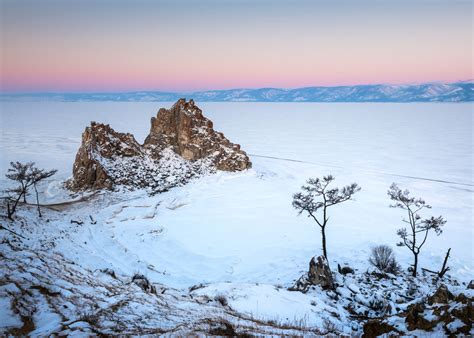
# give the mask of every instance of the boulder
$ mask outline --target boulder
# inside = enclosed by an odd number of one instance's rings
[[[362,337],[366,338],[365,337],[369,338],[381,336],[391,332],[398,333],[398,331],[392,326],[382,321],[375,319],[371,320],[369,320],[364,324],[363,329],[363,333]]]
[[[289,291],[298,291],[304,293],[306,293],[309,289],[312,284],[309,282],[308,278],[308,274],[303,274],[305,275],[300,276],[300,278],[296,280],[293,286],[289,287],[288,290]]]
[[[185,99],[180,99],[169,109],[161,108],[158,112],[156,117],[152,117],[150,133],[146,139],[144,144],[156,157],[165,148],[170,147],[178,154],[187,160],[193,161],[204,158],[210,158],[213,164],[218,170],[231,171],[237,171],[247,169],[251,167],[251,163],[246,153],[240,149],[240,145],[232,143],[221,133],[214,130],[212,121],[203,116],[201,109],[197,107],[192,99],[187,102]]]
[[[354,274],[354,269],[350,268],[352,267],[347,266],[341,267],[340,263],[339,265],[338,263],[338,271],[339,273],[344,275],[349,274]]]
[[[433,304],[448,304],[448,302],[454,299],[454,296],[448,289],[445,284],[441,284],[437,290],[433,295],[428,298],[428,304],[432,305]]]
[[[473,327],[474,313],[474,307],[471,299],[465,306],[459,305],[459,303],[458,302],[458,306],[454,307],[451,313],[454,317],[459,319],[465,324],[469,327],[471,328]],[[468,334],[469,333],[469,329],[467,331],[462,333]]]
[[[309,265],[309,271],[301,276],[298,280],[295,281],[294,285],[288,288],[289,291],[299,291],[305,293],[309,290],[312,285],[318,285],[327,290],[334,290],[335,286],[332,274],[327,261],[324,256],[316,256],[311,259]]]
[[[308,281],[313,285],[320,285],[324,289],[334,289],[334,282],[331,270],[330,270],[328,262],[324,256],[320,256],[312,258],[309,264]]]
[[[438,322],[437,320],[431,321],[424,318],[423,314],[426,308],[426,306],[422,303],[411,304],[408,308],[405,321],[407,325],[408,330],[410,331],[414,330],[419,329],[427,331],[431,331],[437,324]]]
[[[145,292],[149,293],[156,294],[156,287],[143,275],[139,274],[135,274],[132,278],[132,283],[136,284],[138,286]]]

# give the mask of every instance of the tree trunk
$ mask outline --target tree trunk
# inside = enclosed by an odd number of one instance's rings
[[[43,217],[42,216],[40,208],[39,200],[38,191],[35,183],[34,186],[35,191],[36,195],[36,199],[38,212],[39,217]]]
[[[12,206],[8,208],[8,218],[12,220],[13,220],[13,216],[16,211],[17,206],[20,201],[22,196],[25,192],[23,190],[17,197]]]
[[[438,274],[441,279],[444,275],[449,269],[449,267],[446,267],[447,263],[450,253],[451,248],[449,248],[447,252],[444,260],[443,263],[442,267],[439,273]]]
[[[417,272],[418,260],[418,254],[414,254],[414,258],[413,271],[412,276],[415,277],[417,276]]]
[[[323,227],[321,228],[322,236],[322,244],[323,254],[327,261],[328,258],[327,255],[326,242],[325,227]]]
[[[22,190],[25,191],[24,195],[23,196],[23,201],[26,205],[27,201],[26,198],[26,190],[24,184],[22,182],[21,187],[22,185]]]
[[[14,220],[12,218],[12,213],[10,203],[11,202],[7,201],[7,216],[10,220]]]
[[[329,263],[327,255],[326,242],[326,238],[325,229],[327,222],[327,214],[326,197],[324,193],[323,195],[324,200],[323,217],[323,224],[321,228],[322,232],[322,242],[323,254],[327,261]]]

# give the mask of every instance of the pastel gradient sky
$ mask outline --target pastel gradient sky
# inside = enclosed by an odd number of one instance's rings
[[[185,91],[212,89],[274,87],[290,88],[318,85],[340,85],[382,83],[454,82],[473,78],[472,37],[473,2],[469,0],[335,0],[331,1],[207,0],[192,1],[110,0],[1,0],[1,91],[8,92],[168,90]]]

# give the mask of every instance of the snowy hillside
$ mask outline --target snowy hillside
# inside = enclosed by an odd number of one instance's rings
[[[387,84],[326,87],[311,87],[292,89],[264,88],[258,89],[240,89],[216,90],[181,93],[151,91],[141,92],[107,93],[49,93],[27,94],[0,94],[0,101],[62,101],[69,102],[92,101],[107,101],[156,102],[175,101],[182,97],[191,97],[200,102],[224,102],[228,101],[235,102],[467,102],[474,101],[473,85],[471,81],[446,84],[440,83],[414,84],[410,85],[391,85]]]
[[[328,334],[362,335],[371,318],[385,317],[391,331],[401,333],[474,333],[462,308],[474,295],[467,287],[474,274],[472,212],[473,205],[472,146],[473,115],[471,104],[394,104],[198,103],[205,115],[214,122],[214,127],[247,150],[253,168],[238,172],[219,172],[198,178],[185,185],[151,196],[144,189],[69,193],[61,184],[70,177],[76,153],[81,143],[81,133],[91,120],[110,124],[115,130],[132,132],[140,144],[149,132],[150,119],[159,107],[170,107],[171,103],[1,102],[0,186],[2,190],[11,184],[4,177],[10,161],[35,161],[40,167],[59,170],[52,180],[40,186],[40,200],[44,206],[44,218],[38,219],[34,205],[21,205],[15,222],[2,218],[0,223],[21,236],[0,229],[0,291],[0,333],[43,335],[61,334],[212,334],[216,335],[259,334],[309,335]],[[331,211],[328,233],[328,253],[337,288],[328,292],[315,285],[306,293],[288,290],[301,275],[307,272],[310,258],[321,253],[320,231],[310,218],[298,214],[291,204],[292,196],[309,177],[319,177],[330,173],[336,176],[336,187],[356,181],[362,188],[355,198]],[[399,239],[396,234],[404,215],[389,206],[387,190],[393,181],[428,201],[433,207],[426,215],[443,215],[448,222],[441,236],[431,235],[419,258],[422,267],[438,271],[448,248],[452,248],[448,276],[441,281],[421,272],[419,280],[409,277],[406,271],[413,258],[405,248],[395,246]],[[367,261],[371,248],[378,244],[391,245],[405,273],[397,277],[379,278]],[[443,283],[451,292],[440,306],[433,296]],[[356,273],[344,275],[337,272],[337,264],[353,268]],[[422,324],[405,320],[410,314],[426,318]],[[442,308],[447,324],[435,324]],[[416,307],[419,301],[426,302],[422,310]]]

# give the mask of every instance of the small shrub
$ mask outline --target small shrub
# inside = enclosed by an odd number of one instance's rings
[[[371,264],[382,272],[387,273],[396,274],[400,272],[400,266],[397,262],[393,250],[389,246],[385,245],[380,245],[375,247],[371,251],[371,255],[369,258],[370,265]]]
[[[219,318],[217,319],[211,319],[209,325],[210,325],[209,332],[208,332],[211,336],[232,337],[236,337],[237,333],[233,324],[227,320],[223,318]]]
[[[214,300],[218,302],[223,306],[224,306],[224,307],[228,305],[228,301],[226,296],[222,294],[219,294],[215,296]]]
[[[328,318],[323,318],[323,331],[325,335],[332,334],[337,334],[338,332],[337,326]]]
[[[87,312],[82,312],[79,317],[79,321],[86,322],[90,324],[91,326],[95,326],[97,325],[99,320],[99,316],[96,314],[92,312],[86,311]]]

